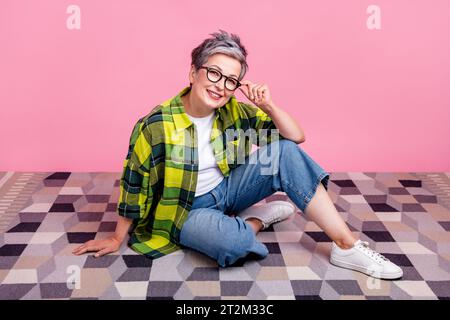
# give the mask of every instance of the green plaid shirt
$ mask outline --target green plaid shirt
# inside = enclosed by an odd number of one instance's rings
[[[186,87],[176,96],[155,107],[150,113],[139,119],[132,130],[127,156],[123,163],[123,171],[120,182],[120,194],[118,202],[117,213],[122,216],[133,220],[133,227],[129,242],[132,249],[151,258],[157,258],[180,249],[179,237],[182,226],[189,213],[195,194],[198,170],[197,133],[195,127],[186,114],[180,97],[189,91],[191,87]],[[268,143],[272,140],[283,138],[278,132],[271,118],[259,108],[237,101],[233,95],[227,104],[215,110],[215,116],[210,140],[218,166],[224,176],[228,176],[231,170],[241,164],[238,157],[247,157],[251,151],[251,144]],[[263,135],[261,129],[267,129]],[[249,132],[258,134],[245,134]]]

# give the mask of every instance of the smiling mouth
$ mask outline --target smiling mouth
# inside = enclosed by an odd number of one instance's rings
[[[210,97],[211,97],[216,100],[218,100],[223,97],[215,92],[211,91],[207,89],[208,92]]]

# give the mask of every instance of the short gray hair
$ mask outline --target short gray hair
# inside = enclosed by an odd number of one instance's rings
[[[192,60],[191,64],[194,65],[197,71],[208,59],[213,54],[221,53],[236,59],[241,63],[241,71],[239,77],[239,81],[243,78],[249,68],[246,61],[247,53],[245,47],[241,43],[239,36],[235,34],[230,34],[220,29],[219,32],[212,33],[212,38],[205,39],[201,44],[192,51],[191,56]]]

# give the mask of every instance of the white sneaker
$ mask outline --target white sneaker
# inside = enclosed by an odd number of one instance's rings
[[[368,242],[359,240],[354,244],[353,248],[347,249],[342,249],[333,242],[330,258],[330,263],[337,266],[358,271],[373,277],[383,279],[396,279],[402,277],[403,273],[402,269],[380,254],[368,247]]]
[[[272,224],[286,219],[290,216],[295,212],[295,207],[291,203],[284,201],[273,201],[262,204],[252,206],[240,212],[238,216],[244,220],[251,218],[256,218],[262,222],[262,230],[266,229]]]

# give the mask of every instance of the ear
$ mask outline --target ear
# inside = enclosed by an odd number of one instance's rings
[[[196,74],[197,76],[196,72],[195,67],[194,65],[191,65],[191,68],[189,72],[189,79],[190,83],[194,83],[195,78],[196,80]]]

